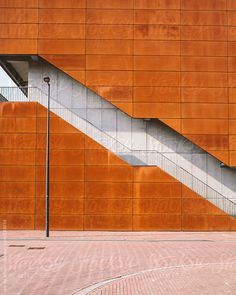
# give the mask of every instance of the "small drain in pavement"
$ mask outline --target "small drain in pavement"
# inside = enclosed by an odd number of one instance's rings
[[[7,246],[10,247],[25,247],[25,245],[21,245],[17,244],[19,245],[15,244],[17,245],[14,244],[12,245]]]
[[[45,247],[29,247],[28,250],[41,250],[45,249]]]

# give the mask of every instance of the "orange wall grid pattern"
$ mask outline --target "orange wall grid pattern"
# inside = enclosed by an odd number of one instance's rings
[[[57,230],[182,230],[186,231],[201,230],[236,230],[236,219],[229,216],[206,200],[194,193],[183,185],[156,167],[131,167],[88,137],[77,130],[61,119],[52,114],[51,125],[51,228]],[[0,103],[0,219],[1,223],[6,220],[7,229],[43,229],[45,218],[45,150],[46,110],[37,103],[7,103]]]
[[[132,0],[51,0],[0,0],[0,54],[38,54],[99,94],[133,117],[150,118],[158,118],[225,163],[234,166],[236,165],[236,108],[235,104],[236,94],[236,21],[236,2],[232,0]]]

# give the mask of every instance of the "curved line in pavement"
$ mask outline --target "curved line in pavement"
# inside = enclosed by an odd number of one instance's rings
[[[161,270],[171,269],[187,267],[210,266],[208,265],[221,265],[232,264],[230,263],[207,263],[203,264],[185,265],[161,267],[150,269],[145,270],[134,273],[131,273],[126,275],[122,275],[109,279],[97,282],[81,289],[72,294],[73,295],[88,295],[93,291],[103,286],[108,285],[113,282],[125,279],[131,277],[143,274],[154,271]]]

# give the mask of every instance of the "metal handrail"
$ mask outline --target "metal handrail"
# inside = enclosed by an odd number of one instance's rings
[[[146,162],[148,162],[148,157],[153,154],[157,155],[156,161],[159,161],[159,165],[155,164],[151,164],[149,165],[142,162],[138,164],[131,164],[134,166],[159,166],[163,170],[190,188],[197,193],[201,195],[217,206],[221,208],[220,202],[223,201],[230,203],[227,208],[221,209],[234,217],[236,213],[236,204],[225,196],[217,191],[206,183],[201,180],[197,177],[192,174],[182,167],[177,165],[175,162],[168,158],[162,153],[155,150],[151,150],[147,151],[143,150],[133,150],[123,144],[116,139],[94,125],[86,119],[79,118],[100,132],[100,135],[104,136],[105,135],[107,142],[104,141],[104,138],[99,141],[98,139],[94,139],[95,136],[90,136],[95,140],[102,144],[113,152],[114,152],[124,160],[128,162],[127,157],[129,156],[134,157],[140,161],[140,155],[143,154],[146,158]],[[4,97],[9,100],[18,101],[35,101],[47,107],[47,94],[40,89],[36,87],[0,87],[0,93],[3,93]],[[60,115],[60,111],[58,113],[52,110],[66,110],[68,114],[67,120],[68,122],[72,121],[71,114],[73,114],[78,117],[79,116],[59,101],[56,100],[51,97],[52,104],[51,109],[55,114]],[[14,90],[20,90],[23,88],[28,90],[28,97],[21,91],[21,95],[19,100],[19,93],[13,93]],[[108,146],[108,142],[110,139],[115,145],[115,150],[112,146]],[[88,135],[88,126],[84,126],[83,132]],[[172,165],[172,166],[170,171],[168,167],[168,163]],[[37,93],[33,93],[32,94],[33,90],[39,93],[41,95],[37,96]],[[117,145],[119,145],[119,149],[117,151]],[[213,198],[209,197],[209,193]],[[31,95],[33,95],[33,100]],[[203,189],[199,187],[203,187]]]

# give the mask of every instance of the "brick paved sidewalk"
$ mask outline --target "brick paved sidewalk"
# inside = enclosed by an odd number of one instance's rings
[[[44,239],[44,232],[38,231],[1,231],[0,236],[0,294],[39,295],[96,294],[128,295],[171,294],[195,294],[199,295],[206,294],[236,294],[236,233],[194,233],[142,232],[131,233],[117,232],[52,232],[50,239]]]

